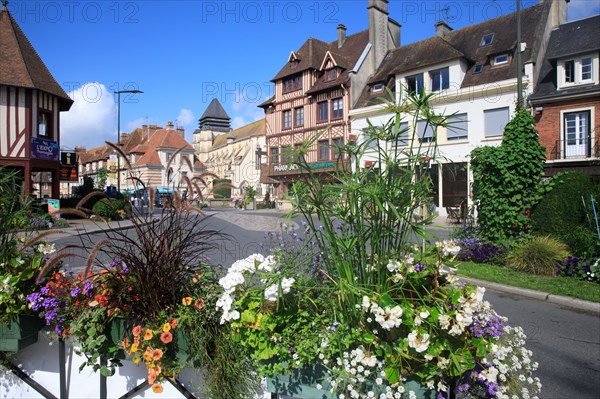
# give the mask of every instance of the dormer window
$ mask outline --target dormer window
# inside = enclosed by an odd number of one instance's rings
[[[283,92],[286,93],[302,89],[302,76],[303,75],[299,74],[283,80]]]
[[[481,41],[480,43],[480,47],[483,47],[491,45],[493,41],[494,35],[494,33],[490,33],[483,36]]]
[[[582,57],[578,58],[561,61],[557,63],[558,69],[557,67],[558,74],[557,79],[559,84],[559,88],[566,86],[570,86],[580,84],[593,83],[594,81],[598,82],[597,72],[594,70],[598,68],[598,58],[593,56],[586,55]]]
[[[325,81],[332,81],[336,79],[337,79],[337,68],[332,68],[325,71]]]
[[[478,74],[482,72],[483,68],[483,64],[476,64],[474,68],[472,73],[474,74]]]
[[[494,57],[493,61],[493,65],[496,66],[507,64],[509,60],[509,55],[507,54],[502,54]]]
[[[582,81],[591,80],[593,75],[592,72],[592,60],[591,56],[586,58],[582,58],[581,61],[581,79]]]

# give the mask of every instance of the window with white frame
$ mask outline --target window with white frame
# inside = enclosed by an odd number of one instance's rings
[[[458,114],[449,116],[447,120],[448,125],[447,130],[447,141],[459,140],[463,140],[468,138],[468,126],[467,113]]]
[[[503,107],[499,108],[484,110],[484,134],[486,138],[490,137],[494,137],[503,136],[504,128],[509,121],[510,118],[509,107]]]
[[[419,93],[424,87],[424,80],[423,75],[422,73],[414,75],[408,76],[405,78],[406,84],[406,90],[410,93]]]
[[[421,120],[417,122],[417,132],[419,139],[423,142],[429,142],[433,141],[434,135],[434,130],[432,125],[426,120]]]
[[[578,111],[576,112],[563,113],[563,134],[564,138],[561,146],[563,158],[575,158],[590,157],[591,142],[590,119],[590,111]]]
[[[431,88],[431,91],[438,91],[450,88],[449,87],[449,68],[443,68],[429,72]]]
[[[408,122],[401,122],[399,125],[399,129],[397,133],[398,133],[396,141],[396,146],[404,146],[408,145],[409,139],[409,127]]]
[[[594,69],[598,67],[597,58],[590,56],[583,56],[583,57],[560,61],[558,63],[558,67],[557,69],[558,75],[557,79],[559,88],[580,84],[592,83],[594,80],[597,73]]]

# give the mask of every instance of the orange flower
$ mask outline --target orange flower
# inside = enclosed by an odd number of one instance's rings
[[[167,331],[162,334],[161,334],[160,338],[163,343],[166,344],[170,343],[172,341],[173,337],[171,333]]]
[[[152,387],[152,391],[155,393],[161,393],[163,392],[163,388],[161,384],[153,384]]]
[[[156,349],[152,351],[152,359],[155,361],[157,361],[161,359],[163,355],[163,351],[159,349]]]
[[[171,330],[171,325],[169,323],[165,323],[162,328],[163,332],[167,332]]]
[[[148,362],[152,360],[152,350],[151,348],[147,348],[143,355],[143,359]]]
[[[172,329],[175,329],[177,327],[178,323],[177,319],[173,318],[174,319],[171,319],[169,323]]]
[[[182,302],[184,306],[189,306],[192,302],[193,299],[190,297],[186,297],[182,299]]]
[[[157,375],[151,372],[149,372],[148,375],[148,383],[153,385],[157,377]]]
[[[154,334],[152,330],[150,329],[145,329],[143,339],[146,341],[148,341],[152,339]]]
[[[198,299],[197,299],[194,305],[195,306],[197,310],[202,310],[205,305],[204,299],[200,298]]]
[[[134,337],[136,337],[140,335],[141,331],[141,327],[142,326],[138,325],[134,327],[132,331]]]
[[[122,343],[123,349],[127,349],[128,345],[129,347],[129,342],[128,338],[124,338],[123,342]]]

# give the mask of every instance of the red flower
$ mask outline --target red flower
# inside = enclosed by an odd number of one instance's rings
[[[164,344],[168,344],[168,343],[172,342],[173,337],[171,333],[169,332],[165,332],[161,334],[160,339]]]
[[[170,320],[169,324],[170,324],[172,329],[175,329],[177,327],[178,323],[177,319],[174,318]]]

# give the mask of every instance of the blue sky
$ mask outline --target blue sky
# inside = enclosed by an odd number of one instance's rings
[[[367,0],[319,1],[315,0],[297,1],[272,0],[256,1],[165,1],[151,0],[129,1],[104,0],[96,1],[27,1],[9,0],[8,8],[58,82],[76,101],[71,111],[62,115],[62,146],[66,148],[82,145],[91,148],[116,139],[117,121],[115,90],[139,89],[145,92],[136,96],[121,95],[121,131],[129,131],[144,123],[165,125],[167,121],[173,121],[184,127],[189,141],[201,115],[214,96],[219,99],[237,127],[262,117],[262,110],[255,107],[272,94],[271,79],[285,63],[291,51],[298,49],[309,36],[326,41],[337,40],[337,24],[344,23],[350,35],[367,28]],[[390,0],[390,16],[402,24],[402,45],[434,35],[434,23],[443,18],[455,29],[515,11],[515,0],[457,1],[410,1]],[[600,13],[600,0],[571,0],[569,7],[569,20]],[[535,4],[538,0],[522,0],[523,8]]]

